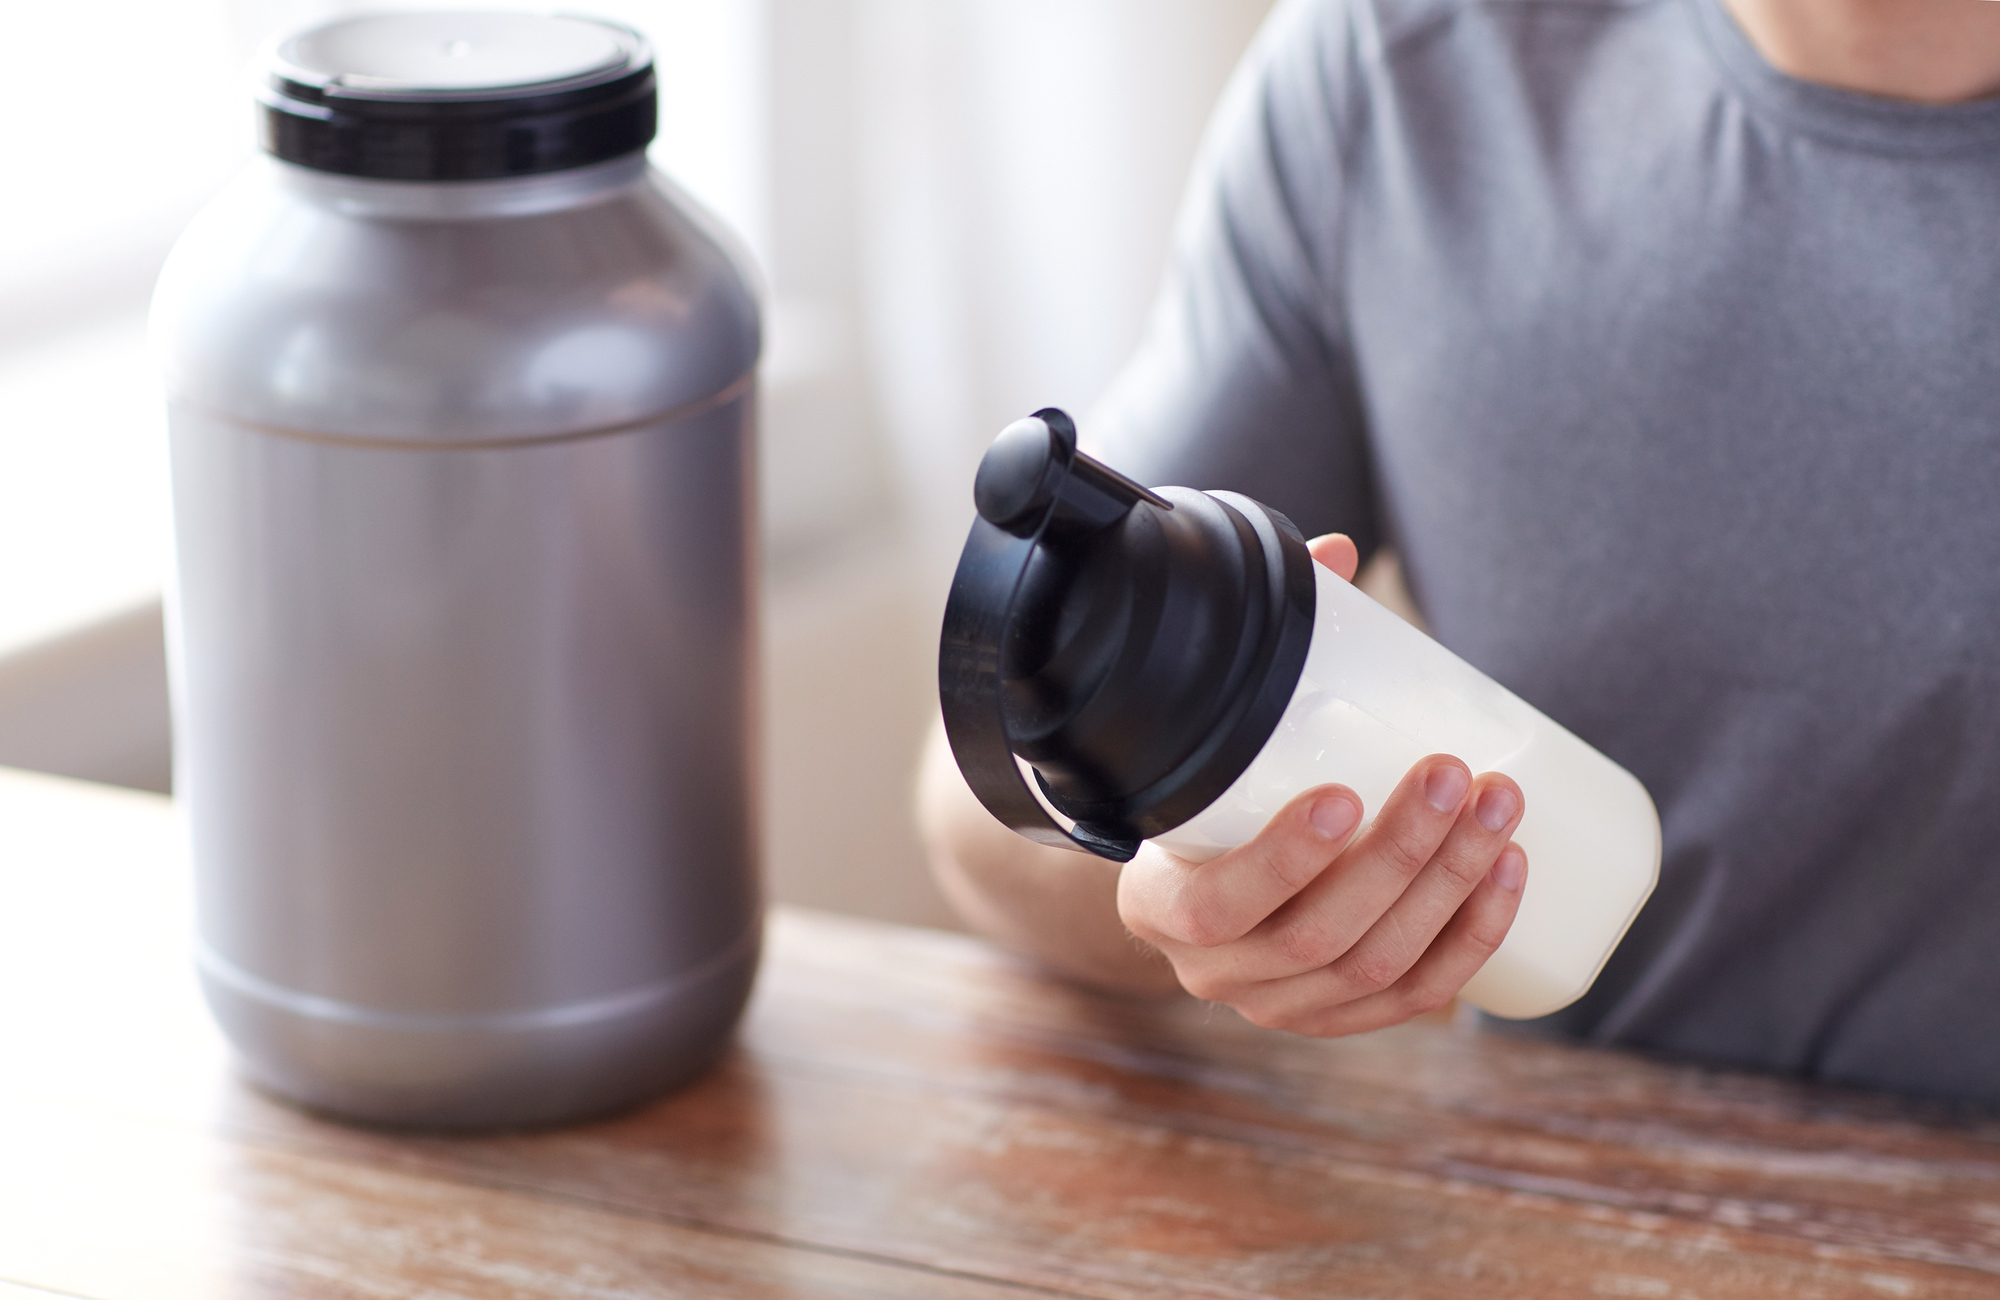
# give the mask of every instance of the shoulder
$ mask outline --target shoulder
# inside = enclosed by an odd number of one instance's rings
[[[1279,0],[1245,61],[1220,116],[1281,155],[1300,151],[1311,164],[1354,147],[1374,124],[1387,120],[1424,124],[1462,115],[1476,118],[1499,102],[1570,100],[1567,88],[1582,81],[1629,80],[1641,83],[1685,70],[1699,43],[1688,0]]]
[[[1354,74],[1387,67],[1407,58],[1427,56],[1434,46],[1498,44],[1517,48],[1522,42],[1570,45],[1594,31],[1617,32],[1675,17],[1685,0],[1281,0],[1272,11],[1255,53],[1274,64],[1309,56],[1329,71],[1340,67]]]
[[[1224,99],[1221,116],[1260,136],[1347,134],[1383,100],[1452,101],[1480,102],[1500,86],[1515,88],[1528,81],[1563,82],[1568,71],[1597,63],[1606,48],[1619,49],[1621,59],[1645,61],[1663,36],[1670,40],[1692,36],[1685,0],[1278,0]]]

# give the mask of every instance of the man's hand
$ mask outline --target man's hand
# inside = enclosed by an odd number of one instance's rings
[[[939,885],[972,927],[1086,984],[1145,995],[1185,990],[1232,1006],[1257,1023],[1330,1037],[1395,1023],[1448,1001],[1504,937],[1516,910],[1527,865],[1509,839],[1523,809],[1519,789],[1502,775],[1471,778],[1462,762],[1440,755],[1419,762],[1359,838],[1360,800],[1343,786],[1322,786],[1296,797],[1255,839],[1205,864],[1191,864],[1148,844],[1125,866],[1029,842],[993,820],[966,788],[939,730],[930,739],[919,796],[919,817]],[[1311,543],[1315,559],[1351,581],[1358,558],[1350,540],[1334,534]]]
[[[1521,850],[1507,841],[1524,807],[1515,783],[1496,773],[1473,780],[1463,764],[1447,755],[1421,761],[1395,790],[1366,834],[1353,838],[1362,815],[1358,798],[1343,786],[1322,786],[1294,798],[1255,839],[1204,864],[1192,864],[1148,843],[1120,874],[1117,907],[1127,928],[1167,956],[1182,986],[1196,997],[1229,1005],[1258,1025],[1329,1038],[1384,1027],[1447,1005],[1505,937],[1520,900],[1527,865]]]
[[[1229,1005],[1258,1025],[1328,1038],[1380,1028],[1447,1005],[1505,937],[1519,904],[1526,873],[1525,854],[1508,840],[1525,807],[1516,783],[1493,772],[1474,779],[1460,760],[1437,754],[1419,762],[1393,792],[1365,834],[1354,836],[1363,814],[1358,797],[1344,786],[1325,785],[1296,796],[1253,840],[1204,864],[1192,864],[1148,843],[1119,875],[1116,904],[1126,928],[1165,955],[1184,989],[1200,998]],[[1356,566],[1355,548],[1343,535],[1314,540],[1314,558],[1351,580]]]

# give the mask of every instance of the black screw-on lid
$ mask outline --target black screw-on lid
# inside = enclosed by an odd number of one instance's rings
[[[1243,496],[1170,487],[1152,493],[1076,450],[1074,426],[1053,408],[1003,430],[983,461],[974,488],[978,512],[947,602],[940,658],[940,686],[948,739],[969,786],[994,816],[1028,838],[1126,861],[1140,840],[1164,833],[1199,813],[1241,776],[1277,726],[1301,673],[1310,642],[1316,601],[1312,562],[1301,534],[1283,515]],[[1076,823],[1065,831],[1034,798],[1015,760],[1027,761],[1050,805]]]
[[[391,180],[472,180],[524,176],[585,166],[641,150],[654,137],[657,108],[651,48],[636,31],[607,21],[579,17],[496,12],[373,13],[328,23],[285,38],[273,49],[259,96],[264,148],[281,159],[320,171]]]

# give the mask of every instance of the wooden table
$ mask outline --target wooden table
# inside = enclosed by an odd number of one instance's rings
[[[236,1083],[186,973],[186,901],[165,800],[0,773],[0,1298],[97,1298],[804,1296],[944,1300],[1013,1297],[2000,1297],[2000,1123],[1764,1079],[1497,1037],[1437,1022],[1329,1044],[1256,1031],[1219,1009],[1135,1005],[1054,985],[969,939],[813,914],[778,913],[766,973],[737,1051],[706,1080],[635,1115],[565,1131],[471,1139],[377,1133],[309,1118]]]

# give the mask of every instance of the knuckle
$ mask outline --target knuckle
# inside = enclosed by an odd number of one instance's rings
[[[1267,857],[1267,869],[1279,887],[1289,894],[1295,893],[1309,883],[1318,873],[1320,864],[1308,855],[1290,851],[1278,851]]]
[[[1121,911],[1120,918],[1129,934],[1138,941],[1163,952],[1172,947],[1177,946],[1172,939],[1156,926],[1147,923],[1145,919],[1136,915]]]
[[[1171,943],[1171,938],[1160,924],[1162,892],[1154,875],[1129,864],[1119,877],[1116,899],[1118,917],[1128,931],[1137,938],[1156,947]]]
[[[1326,965],[1339,954],[1328,951],[1328,942],[1318,928],[1302,918],[1292,920],[1278,926],[1271,936],[1272,946],[1286,963],[1301,970],[1310,970]]]
[[[1391,828],[1385,830],[1379,843],[1379,854],[1400,874],[1409,878],[1416,876],[1430,860],[1435,846],[1431,841],[1407,829]]]
[[[1363,952],[1342,960],[1340,974],[1346,983],[1362,993],[1375,993],[1391,988],[1403,972],[1402,966],[1387,954],[1379,952]]]
[[[1406,1019],[1439,1011],[1450,1005],[1455,996],[1455,991],[1429,982],[1414,984],[1404,991],[1399,1000]]]
[[[1469,920],[1463,931],[1465,943],[1476,951],[1488,955],[1499,947],[1511,928],[1511,917],[1482,914]]]
[[[1233,989],[1231,982],[1214,972],[1197,969],[1193,970],[1177,968],[1176,974],[1184,990],[1197,999],[1206,1002],[1226,1002]]]
[[[1498,859],[1498,851],[1484,854],[1475,851],[1442,854],[1439,858],[1440,865],[1462,893],[1467,893],[1478,885]]]
[[[1157,948],[1172,943],[1171,937],[1157,924],[1158,920],[1142,900],[1130,897],[1121,892],[1118,902],[1118,917],[1129,933],[1139,940]]]
[[[1286,1008],[1251,1005],[1237,1006],[1237,1012],[1256,1027],[1279,1031],[1288,1031],[1299,1021],[1296,1012]]]
[[[1211,910],[1196,890],[1188,889],[1180,892],[1169,906],[1166,918],[1169,933],[1185,944],[1201,948],[1212,948],[1223,940]]]
[[[1289,1032],[1308,1037],[1324,1039],[1337,1039],[1356,1032],[1364,1032],[1369,1026],[1364,1024],[1356,1028],[1349,1017],[1328,1014],[1316,1016],[1310,1020],[1294,1026]]]

